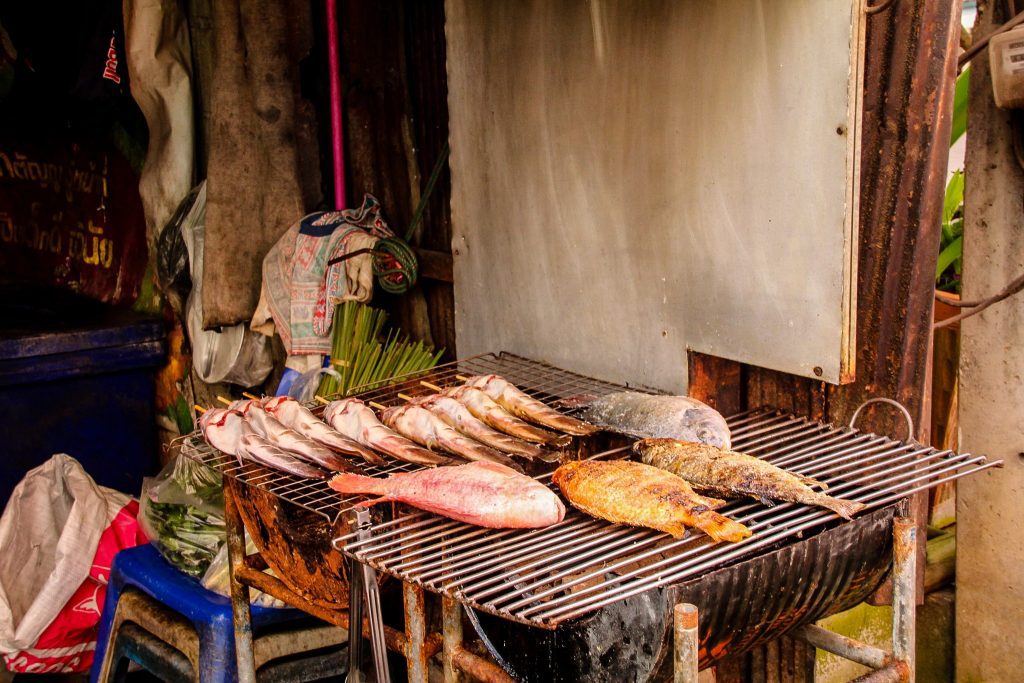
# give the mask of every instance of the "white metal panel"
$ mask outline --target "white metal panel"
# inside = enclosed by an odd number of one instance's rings
[[[459,356],[503,348],[595,376],[680,391],[686,387],[686,348],[837,383],[852,371],[856,204],[862,17],[851,0],[585,1],[449,0],[447,4],[448,74],[452,159],[456,326]]]

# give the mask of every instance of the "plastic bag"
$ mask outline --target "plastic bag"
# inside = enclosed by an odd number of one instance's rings
[[[247,324],[224,327],[220,331],[203,329],[202,293],[203,281],[203,259],[205,235],[206,188],[205,182],[200,185],[195,202],[182,221],[181,232],[188,252],[193,286],[187,300],[185,320],[193,351],[193,366],[201,379],[208,383],[227,382],[249,387],[261,384],[273,368],[269,337],[250,330]]]
[[[92,659],[113,556],[120,550],[146,542],[136,521],[137,504],[127,495],[96,485],[75,458],[60,453],[42,465],[28,472],[13,492],[0,519],[0,648],[9,670],[29,673],[88,672]]]
[[[230,584],[229,563],[226,543],[217,554],[201,581],[203,587],[226,597],[230,597]],[[266,607],[281,608],[287,607],[287,603],[255,589],[250,589],[250,604]],[[246,553],[256,553],[256,548],[250,537],[246,533]],[[267,569],[268,574],[273,575],[273,570]]]
[[[155,478],[144,480],[141,499],[140,522],[145,533],[166,559],[173,565],[191,576],[202,577],[225,541],[225,525],[223,515],[223,496],[222,479],[219,472],[183,455],[177,455]]]

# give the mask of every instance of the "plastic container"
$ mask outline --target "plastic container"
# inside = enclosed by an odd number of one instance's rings
[[[1024,108],[1024,25],[1011,30],[993,37],[989,43],[990,68],[995,102],[1000,108]]]
[[[75,456],[97,483],[137,496],[144,478],[159,471],[156,443],[154,373],[164,359],[164,329],[161,321],[59,291],[0,283],[0,418],[3,422],[3,456],[0,460],[0,505],[5,505],[14,486],[28,470],[46,461],[54,453],[63,452]]]

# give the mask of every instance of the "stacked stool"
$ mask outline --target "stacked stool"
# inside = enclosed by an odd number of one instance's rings
[[[202,683],[225,683],[237,681],[231,602],[228,598],[208,590],[170,565],[153,546],[147,544],[119,552],[113,564],[101,621],[90,683],[121,681],[130,661],[166,681],[198,681]],[[348,638],[343,630],[316,620],[294,608],[279,609],[253,606],[254,653],[258,679],[278,681],[310,681],[344,674],[348,659],[338,651]]]

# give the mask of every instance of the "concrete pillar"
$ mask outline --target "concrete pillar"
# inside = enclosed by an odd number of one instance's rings
[[[959,484],[957,512],[956,671],[958,681],[1012,682],[1021,680],[1024,613],[1024,457],[1024,367],[1024,294],[1018,294],[963,322],[960,373],[960,406],[961,450],[1006,460],[1006,467],[967,478]],[[972,63],[966,167],[967,190],[963,295],[966,300],[988,297],[1024,271],[1024,172],[1014,154],[1011,114],[996,108],[992,98],[987,54],[983,54]],[[992,10],[999,2],[979,2],[979,20],[973,34],[985,35],[993,29]]]

